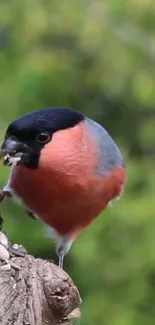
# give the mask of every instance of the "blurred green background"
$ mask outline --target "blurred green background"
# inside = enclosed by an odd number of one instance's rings
[[[70,274],[80,291],[83,301],[80,325],[155,325],[155,168],[154,164],[155,159],[155,0],[92,0],[71,0],[67,1],[47,0],[0,0],[0,136],[1,142],[8,123],[25,113],[48,106],[70,107],[80,110],[106,127],[120,147],[125,157],[127,172],[127,181],[125,193],[121,200],[105,211],[93,224],[83,231],[74,244],[65,261],[65,270]],[[40,223],[27,218],[24,207],[8,200],[3,206],[3,214],[5,218],[5,228],[9,233],[10,239],[14,242],[22,243],[30,253],[46,258],[51,258],[57,261],[52,243],[44,234],[44,229]],[[9,173],[9,168],[0,165],[0,187],[5,185]]]

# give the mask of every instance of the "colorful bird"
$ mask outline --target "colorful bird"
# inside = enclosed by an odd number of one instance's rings
[[[125,178],[125,167],[122,155],[116,144],[106,130],[100,125],[81,113],[74,110],[57,108],[47,108],[30,113],[18,119],[11,123],[6,131],[5,137],[1,149],[1,156],[3,156],[4,164],[11,165],[11,172],[7,185],[4,187],[3,192],[21,200],[31,215],[42,220],[49,228],[52,236],[57,242],[56,250],[59,258],[59,266],[63,268],[63,261],[72,244],[82,229],[89,225],[106,207],[111,200],[120,196],[124,192]]]

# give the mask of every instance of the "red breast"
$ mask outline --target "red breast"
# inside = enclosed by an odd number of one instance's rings
[[[31,169],[21,166],[13,166],[10,185],[15,192],[22,200],[29,210],[36,213],[43,221],[51,226],[60,234],[78,233],[83,228],[87,226],[92,220],[98,216],[112,198],[120,195],[123,190],[125,178],[125,172],[123,167],[119,166],[106,175],[99,175],[95,172],[100,154],[92,138],[82,122],[74,127],[56,132],[53,136],[52,141],[42,149],[39,161],[39,168],[35,169]]]

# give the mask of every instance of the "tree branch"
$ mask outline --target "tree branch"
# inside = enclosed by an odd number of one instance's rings
[[[0,325],[57,325],[61,322],[62,325],[70,325],[72,317],[74,318],[80,317],[79,307],[81,303],[81,299],[78,291],[70,277],[61,269],[56,265],[48,261],[40,259],[36,259],[32,256],[28,255],[15,257],[11,253],[12,257],[7,260],[0,261],[0,286],[1,290],[0,299]],[[22,254],[21,246],[19,246],[18,252]]]

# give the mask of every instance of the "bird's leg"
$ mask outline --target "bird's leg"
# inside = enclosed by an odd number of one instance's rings
[[[61,238],[57,246],[57,247],[56,251],[59,258],[59,267],[63,269],[64,259],[65,256],[68,252],[73,242],[74,241],[70,239],[66,236],[65,236]]]
[[[1,213],[0,214],[0,232],[2,230],[3,224],[3,219]]]
[[[15,244],[12,246],[10,242],[9,243],[8,234],[3,228],[3,218],[0,211],[0,245],[1,245],[5,247],[5,251],[7,248],[8,253],[10,257],[13,256],[17,256],[24,257],[26,254],[24,250],[24,252],[20,250],[20,247],[18,248],[19,245]],[[11,195],[10,191],[3,189],[4,190],[0,190],[0,205],[3,202],[6,197],[8,198],[12,197],[12,193]],[[3,252],[0,251],[0,254],[4,253]],[[3,249],[4,251],[4,248]],[[6,255],[6,252],[5,253]]]
[[[4,201],[5,197],[12,197],[12,195],[9,191],[5,191],[4,189],[2,190],[0,190],[0,204]],[[3,218],[0,211],[0,231],[2,231],[3,225]]]
[[[63,254],[59,254],[59,267],[63,269],[64,257],[64,255]]]

